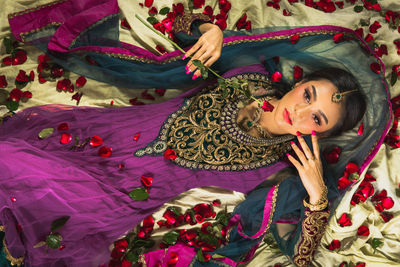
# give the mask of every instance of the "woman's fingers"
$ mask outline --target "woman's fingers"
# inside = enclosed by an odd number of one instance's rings
[[[313,149],[315,157],[315,158],[319,160],[320,158],[320,151],[318,143],[318,137],[316,135],[315,131],[312,132],[312,138],[311,136],[312,141]]]
[[[302,165],[292,156],[288,153],[287,152],[287,156],[290,162],[294,165],[298,172],[300,172],[300,171],[302,167]]]
[[[300,132],[296,132],[299,143],[300,144],[303,151],[307,159],[313,159],[315,158],[313,154],[311,152],[304,139],[301,135]]]
[[[307,160],[304,154],[292,140],[291,142],[291,146],[294,151],[299,159],[303,166],[306,164]]]

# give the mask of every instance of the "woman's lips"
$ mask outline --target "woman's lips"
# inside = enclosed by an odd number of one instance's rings
[[[292,120],[291,120],[289,111],[285,108],[283,112],[283,117],[286,122],[291,125],[292,125]]]

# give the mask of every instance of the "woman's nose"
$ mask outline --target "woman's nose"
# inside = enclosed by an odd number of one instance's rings
[[[300,104],[296,105],[294,110],[295,112],[296,119],[299,121],[305,117],[309,110],[309,106],[304,104]]]

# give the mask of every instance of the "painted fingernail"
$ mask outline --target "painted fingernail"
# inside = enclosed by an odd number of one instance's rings
[[[314,136],[316,136],[316,134],[314,130],[312,132],[313,137]]]
[[[290,141],[291,145],[292,145],[296,144],[292,141]]]
[[[300,137],[301,135],[302,134],[298,131],[297,130],[296,135]]]
[[[195,74],[192,76],[192,80],[195,80],[198,76]]]
[[[189,67],[186,65],[185,68],[186,72],[187,71]]]
[[[183,55],[182,58],[182,60],[185,60],[186,59],[186,55]]]
[[[286,156],[289,157],[291,155],[288,153],[286,153]]]
[[[191,73],[190,69],[187,69],[186,71],[186,75],[187,74]]]

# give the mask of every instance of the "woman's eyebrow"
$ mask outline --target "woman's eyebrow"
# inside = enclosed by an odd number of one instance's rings
[[[314,85],[311,85],[313,90],[312,89],[313,97],[314,101],[318,100],[317,99],[316,89]]]
[[[320,115],[323,117],[326,123],[327,124],[328,124],[328,120],[325,114],[320,110],[319,111]]]

